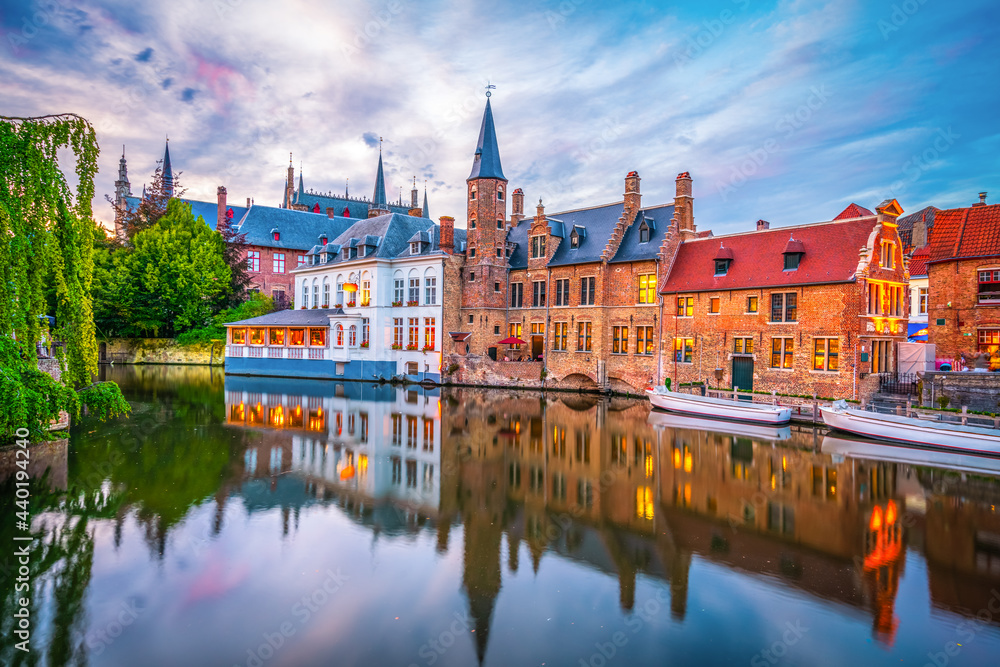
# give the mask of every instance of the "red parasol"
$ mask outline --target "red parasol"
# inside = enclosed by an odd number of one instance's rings
[[[498,342],[498,344],[505,345],[524,345],[528,343],[516,337],[512,336]]]

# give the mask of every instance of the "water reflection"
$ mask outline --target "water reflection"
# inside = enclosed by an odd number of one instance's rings
[[[815,663],[819,654],[866,664],[920,659],[954,639],[956,623],[987,609],[1000,582],[999,480],[991,460],[938,460],[958,471],[919,465],[910,451],[836,438],[803,427],[749,427],[656,414],[643,401],[499,390],[395,388],[382,385],[236,377],[178,367],[138,367],[113,371],[135,406],[131,422],[77,424],[69,447],[55,445],[44,473],[35,468],[40,504],[35,529],[49,550],[37,578],[51,594],[40,598],[37,618],[48,619],[36,637],[50,664],[248,664],[247,649],[288,618],[288,611],[325,568],[344,567],[352,578],[339,599],[290,642],[275,664],[429,664],[426,641],[466,613],[469,627],[448,651],[433,654],[435,664],[579,664],[624,621],[642,619],[647,629],[621,650],[622,664],[747,661],[771,640],[767,615],[824,627],[797,647],[797,662]],[[973,662],[1000,647],[999,612],[962,655]],[[114,643],[98,638],[126,602],[144,611]],[[661,592],[669,613],[649,618],[645,610]],[[5,579],[5,606],[13,590]]]

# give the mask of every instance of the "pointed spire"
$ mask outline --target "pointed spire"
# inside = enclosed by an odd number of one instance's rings
[[[173,185],[174,177],[173,177],[169,151],[169,137],[166,141],[162,169],[163,191],[168,198],[173,196]]]
[[[303,178],[302,169],[302,164],[300,161],[300,168],[298,188],[298,194],[301,196],[304,192]]]
[[[370,207],[370,211],[380,211],[389,212],[384,179],[384,173],[381,148],[380,144],[380,151],[376,179],[372,201]]]
[[[491,178],[507,180],[503,175],[493,116],[489,98],[486,105],[474,159],[473,167],[468,180],[479,178]]]
[[[427,194],[426,179],[425,180],[425,185],[423,203],[422,211],[423,217],[430,219]]]
[[[345,198],[349,198],[349,178],[347,178],[345,184]]]

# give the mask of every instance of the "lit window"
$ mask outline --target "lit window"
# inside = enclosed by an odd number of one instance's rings
[[[639,304],[652,304],[656,303],[656,285],[657,281],[656,274],[645,274],[639,276]]]
[[[721,306],[721,301],[720,297],[711,297],[709,300],[709,314],[719,314]]]
[[[675,361],[681,363],[692,363],[693,357],[693,350],[694,338],[674,338],[675,357]]]
[[[839,339],[833,338],[818,338],[814,340],[814,364],[813,369],[820,371],[837,371],[839,367]]]
[[[274,346],[284,346],[285,332],[284,328],[269,328],[269,345]]]
[[[677,297],[677,317],[693,317],[693,297],[688,296],[686,297]]]
[[[747,313],[758,313],[758,296],[748,296],[747,299]]]
[[[556,322],[554,325],[553,349],[563,351],[567,350],[568,327],[568,323],[564,322]]]
[[[612,351],[613,354],[627,354],[628,350],[628,327],[622,326],[613,326]]]
[[[245,345],[246,341],[246,329],[240,328],[231,328],[231,340],[232,344],[237,345]]]
[[[654,351],[653,327],[649,326],[639,326],[637,329],[637,344],[636,353],[642,355],[652,355]]]
[[[592,322],[582,322],[578,324],[578,351],[592,351]]]
[[[794,345],[794,339],[790,338],[772,338],[771,368],[781,368],[788,369],[792,368]]]
[[[425,335],[424,348],[429,349],[434,349],[436,345],[436,323],[435,318],[424,318]]]
[[[753,338],[749,337],[736,337],[734,340],[734,354],[753,354]]]

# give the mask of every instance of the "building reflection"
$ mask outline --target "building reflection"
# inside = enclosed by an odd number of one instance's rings
[[[270,480],[271,489],[284,477],[297,480],[308,502],[335,501],[353,518],[376,532],[437,530],[437,550],[447,552],[452,525],[463,525],[464,566],[462,583],[475,624],[474,642],[481,662],[487,650],[490,624],[506,570],[517,573],[524,553],[536,573],[546,557],[568,558],[617,578],[622,610],[633,610],[637,576],[656,578],[669,586],[672,618],[685,621],[692,561],[702,559],[824,601],[848,605],[869,616],[874,640],[892,645],[900,624],[894,608],[909,549],[925,554],[933,605],[969,617],[987,606],[991,592],[1000,585],[1000,523],[995,510],[1000,497],[999,477],[962,475],[823,449],[823,434],[803,427],[749,427],[653,414],[645,401],[484,389],[403,390],[387,386],[226,377],[227,423],[259,433],[244,452],[242,479]],[[500,562],[506,541],[507,563]]]

